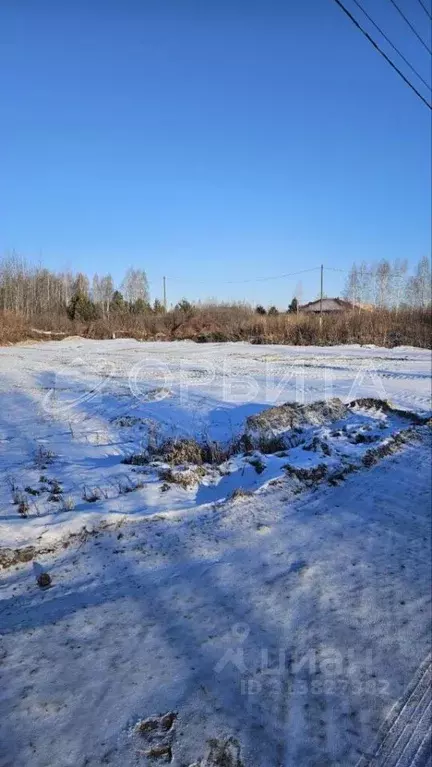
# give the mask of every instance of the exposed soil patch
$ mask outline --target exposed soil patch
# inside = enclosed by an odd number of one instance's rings
[[[390,438],[383,444],[375,448],[368,449],[362,460],[364,466],[369,467],[377,463],[381,459],[397,452],[402,446],[416,438],[416,433],[413,427],[409,427]]]
[[[5,569],[20,563],[25,563],[31,561],[36,555],[36,549],[32,546],[28,546],[20,549],[0,548],[0,566]]]
[[[154,715],[138,722],[135,727],[135,734],[139,736],[145,742],[145,749],[142,753],[149,759],[159,762],[164,762],[171,763],[173,756],[172,746],[175,733],[174,727],[177,716],[177,712],[168,712],[163,715]]]
[[[223,477],[225,473],[221,467],[230,457],[236,465],[233,472],[244,471],[244,467],[252,466],[259,475],[264,475],[271,461],[263,460],[266,455],[289,459],[285,465],[281,464],[287,475],[295,480],[293,491],[298,492],[327,480],[332,485],[338,485],[352,472],[372,465],[382,458],[396,451],[411,438],[415,428],[428,422],[426,417],[392,407],[387,401],[371,398],[357,399],[346,405],[337,397],[326,402],[321,401],[305,405],[290,403],[270,408],[246,420],[246,432],[223,448],[216,442],[201,442],[193,438],[169,439],[149,445],[145,451],[125,458],[124,463],[136,466],[149,465],[156,469],[162,482],[160,491],[165,492],[175,484],[187,490],[196,487],[213,466],[218,466]],[[235,500],[250,492],[241,486],[229,492],[228,497]],[[400,431],[403,420],[410,422],[409,428]],[[309,453],[316,453],[318,460],[305,457]]]
[[[327,466],[324,463],[309,469],[305,468],[295,467],[290,464],[286,464],[284,468],[289,477],[294,477],[305,483],[316,483],[322,480],[326,477],[328,470]]]
[[[254,496],[253,495],[252,491],[249,490],[241,487],[238,487],[233,491],[229,497],[230,500],[244,499],[247,498]]]
[[[160,479],[165,483],[170,484],[175,484],[179,485],[184,489],[189,489],[197,485],[205,474],[205,470],[201,467],[197,466],[198,467],[181,470],[174,470],[170,468],[160,470],[159,475]],[[161,489],[165,489],[163,485]]]
[[[114,426],[126,428],[130,428],[144,423],[143,419],[139,417],[127,415],[121,415],[123,416],[118,416],[114,418],[111,422]]]
[[[149,390],[141,396],[144,401],[158,401],[166,398],[172,396],[172,392],[168,389],[163,387],[157,387]]]
[[[318,401],[310,404],[288,403],[270,408],[256,415],[249,417],[246,422],[247,428],[252,432],[260,431],[265,432],[282,431],[307,426],[317,426],[344,418],[347,414],[349,408],[338,398],[333,398],[326,401]]]
[[[32,561],[35,557],[53,553],[60,548],[66,549],[73,544],[84,544],[89,538],[97,537],[107,530],[116,530],[121,526],[122,522],[110,523],[101,521],[97,528],[88,530],[84,525],[79,532],[71,533],[54,546],[28,546],[14,549],[7,547],[0,547],[0,567],[4,569],[14,566]]]
[[[314,436],[312,441],[304,445],[303,449],[307,451],[322,452],[324,455],[329,456],[331,455],[331,449],[327,441],[321,439],[317,436]]]
[[[429,416],[422,416],[415,412],[394,407],[388,401],[375,398],[359,398],[349,403],[349,408],[375,409],[384,413],[389,414],[397,415],[398,417],[408,419],[412,424],[419,425],[428,424],[431,420]]]
[[[241,751],[240,746],[237,740],[233,738],[224,740],[218,739],[213,739],[209,741],[209,750],[208,754],[204,760],[197,763],[197,767],[246,767],[241,759]]]

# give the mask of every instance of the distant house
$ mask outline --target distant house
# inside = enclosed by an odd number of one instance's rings
[[[351,310],[355,307],[351,302],[338,298],[322,298],[322,310],[323,314],[347,312]],[[299,312],[319,314],[321,310],[321,303],[320,298],[316,300],[303,305],[299,306]]]

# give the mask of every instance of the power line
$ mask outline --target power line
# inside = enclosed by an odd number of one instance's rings
[[[432,16],[429,11],[423,3],[422,0],[418,0],[421,6],[425,12],[431,20],[432,22]]]
[[[408,19],[395,1],[396,0],[390,0],[390,1],[396,9],[412,31],[428,52],[428,53],[432,55],[432,50],[428,46]]]
[[[246,279],[247,280],[226,280],[217,283],[219,284],[243,284],[255,282],[262,282],[286,278],[299,275],[310,272],[316,271],[321,268],[318,266],[313,268],[301,270],[295,272],[266,277]],[[208,284],[208,280],[204,281],[195,281],[185,280],[184,278],[170,277],[166,277],[171,281],[187,283],[188,284]]]
[[[371,23],[380,33],[388,43],[399,56],[412,71],[423,83],[427,87],[430,92],[431,88],[429,84],[419,73],[411,64],[396,46],[392,42],[386,34],[376,23],[363,7],[358,0],[352,0],[361,10],[366,17]]]
[[[226,281],[225,285],[226,284],[240,284],[254,282],[260,282],[269,281],[277,279],[281,279],[299,275],[310,272],[316,271],[320,269],[320,267],[313,267],[315,268],[306,269],[290,273],[261,278],[257,278],[245,280],[237,281]]]
[[[432,110],[432,106],[428,102],[412,84],[408,79],[386,54],[373,39],[368,33],[359,23],[346,7],[343,4],[340,0],[334,0],[341,9],[350,19],[375,48],[386,60],[390,65],[399,75],[404,81],[414,92],[428,108]]]

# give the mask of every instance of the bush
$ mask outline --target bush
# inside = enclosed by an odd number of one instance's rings
[[[0,312],[0,345],[12,343],[16,343],[31,337],[32,333],[28,323],[21,315],[8,311],[9,312]]]
[[[134,302],[130,304],[130,311],[134,314],[142,314],[146,312],[151,312],[152,310],[150,304],[146,301],[144,301],[141,297]]]
[[[193,310],[193,306],[187,299],[183,298],[175,307],[175,311],[190,315],[191,314]]]
[[[81,335],[92,338],[132,337],[142,340],[194,340],[199,343],[233,341],[247,341],[258,344],[327,345],[348,343],[373,344],[381,346],[409,345],[425,348],[431,348],[430,309],[404,309],[398,310],[376,309],[369,311],[348,311],[340,314],[324,315],[321,327],[317,316],[293,312],[287,313],[267,313],[263,307],[253,308],[245,304],[226,304],[206,303],[194,305],[181,301],[174,310],[158,313],[147,310],[137,313],[128,310],[128,305],[119,294],[111,304],[110,313],[104,317],[94,316],[94,304],[87,298],[76,300],[70,308],[69,317],[66,313],[55,315],[42,315],[32,319],[32,326],[19,314],[0,312],[0,343],[13,343],[29,338],[50,340],[68,335]]]
[[[68,317],[72,320],[80,320],[86,322],[97,319],[99,315],[98,307],[94,304],[88,296],[78,291],[70,300],[67,310]]]

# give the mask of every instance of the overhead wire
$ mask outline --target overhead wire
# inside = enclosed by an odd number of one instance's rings
[[[432,15],[426,7],[422,1],[423,0],[418,0],[418,1],[423,9],[430,19],[432,22]]]
[[[333,0],[374,47],[385,59],[389,64],[399,75],[403,80],[424,104],[432,111],[432,106],[394,63],[380,47],[367,31],[363,28],[357,20],[340,0]]]
[[[224,280],[217,283],[220,284],[243,284],[255,282],[263,282],[278,279],[282,279],[294,276],[297,276],[302,274],[319,270],[322,267],[318,266],[312,268],[301,270],[294,272],[265,277],[252,278],[241,280]],[[208,280],[200,281],[189,280],[182,278],[166,276],[167,280],[178,282],[182,282],[190,284],[208,284]]]
[[[425,48],[431,56],[432,55],[432,51],[427,44],[423,39],[409,20],[398,5],[395,0],[389,0],[404,20],[409,27],[413,33]]]
[[[399,56],[411,70],[422,82],[432,93],[431,86],[414,67],[408,60],[400,50],[396,47],[388,36],[374,20],[358,0],[352,0],[361,10],[366,17],[370,22]]]

